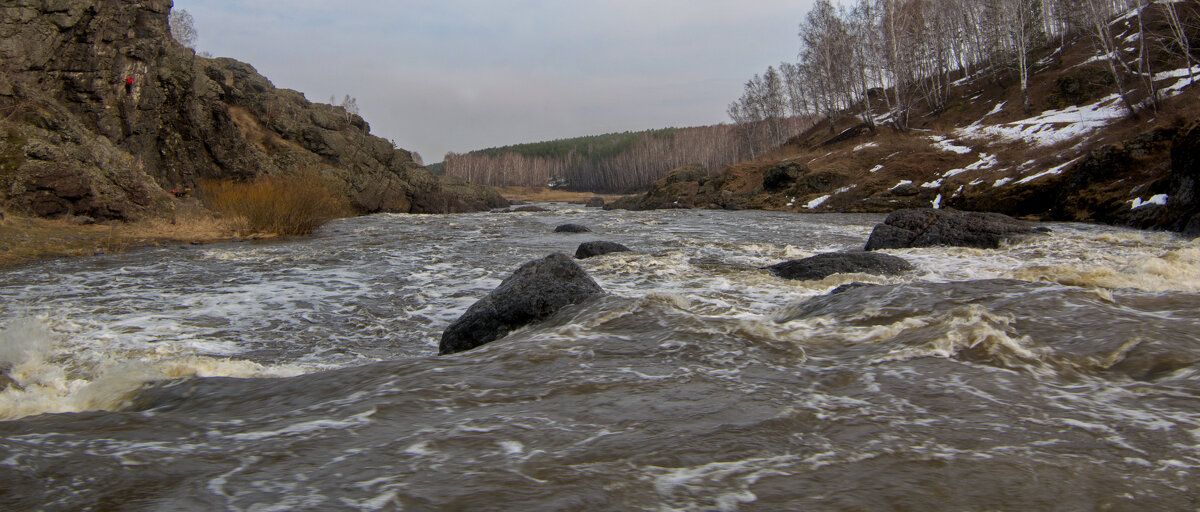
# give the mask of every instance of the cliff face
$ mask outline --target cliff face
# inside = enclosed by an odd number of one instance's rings
[[[189,187],[203,179],[244,179],[260,175],[316,170],[342,188],[360,212],[394,211],[419,213],[481,210],[506,204],[493,190],[440,179],[412,161],[411,154],[370,133],[368,123],[336,106],[310,103],[298,92],[276,88],[249,65],[229,59],[203,59],[171,39],[167,22],[171,0],[8,0],[0,10],[0,195],[6,207],[46,216],[76,214],[102,218],[130,219],[164,208],[170,201],[166,189]]]

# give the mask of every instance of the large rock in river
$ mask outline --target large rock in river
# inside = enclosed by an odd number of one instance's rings
[[[584,259],[596,256],[617,252],[627,252],[631,250],[627,247],[619,243],[604,241],[593,241],[580,244],[577,249],[575,256],[576,259]]]
[[[593,231],[585,226],[577,224],[568,223],[568,224],[559,225],[555,228],[554,232],[559,233],[585,233]]]
[[[843,273],[864,273],[882,275],[896,275],[913,269],[912,265],[904,259],[886,254],[855,251],[853,252],[825,253],[802,259],[789,261],[766,267],[773,274],[782,278],[798,280],[818,280],[834,274]]]
[[[603,289],[566,254],[556,253],[542,259],[529,262],[523,265],[484,298],[474,304],[443,332],[438,352],[443,355],[469,350],[503,337],[512,331],[528,324],[544,320],[566,306],[581,303],[604,294]]]
[[[884,222],[875,227],[865,247],[868,251],[882,249],[940,246],[960,246],[980,248],[998,248],[1002,242],[1016,240],[1037,232],[1031,224],[1002,214],[981,212],[965,212],[956,210],[926,208],[901,210],[891,213]]]

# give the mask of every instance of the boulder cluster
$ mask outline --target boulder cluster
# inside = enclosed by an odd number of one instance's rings
[[[1036,228],[1029,223],[998,214],[926,209],[896,211],[875,227],[864,250],[825,253],[772,265],[763,269],[780,278],[796,280],[820,280],[835,274],[856,273],[891,276],[915,270],[915,266],[902,258],[873,250],[939,246],[960,246],[992,249],[1031,236],[1044,236],[1047,230]],[[490,293],[471,307],[444,331],[438,351],[443,355],[472,349],[503,337],[520,327],[545,320],[568,306],[583,304],[604,294],[603,289],[566,254],[557,253],[524,264]],[[631,250],[622,244],[605,241],[590,241],[579,245],[574,258],[582,259]],[[592,232],[590,228],[575,224],[564,224],[554,229],[558,233]],[[831,295],[870,284],[850,283],[832,290]]]

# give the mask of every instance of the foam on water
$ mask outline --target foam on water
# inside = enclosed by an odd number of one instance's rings
[[[911,261],[917,270],[894,277],[844,273],[813,282],[776,278],[761,267],[823,252],[860,248],[881,216],[801,215],[764,212],[605,212],[572,207],[531,214],[438,216],[384,215],[338,221],[304,241],[140,252],[27,266],[0,277],[0,356],[19,387],[0,392],[0,407],[9,419],[29,413],[129,407],[127,411],[1,422],[0,462],[15,480],[45,483],[16,495],[23,507],[102,508],[124,498],[127,506],[229,509],[525,509],[722,510],[1055,508],[1135,510],[1138,503],[1188,504],[1190,472],[1200,467],[1200,421],[1194,412],[1198,357],[1195,280],[1198,246],[1169,235],[1073,224],[1051,225],[1055,233],[994,249],[928,248],[887,251]],[[441,329],[523,263],[594,239],[621,242],[634,251],[578,261],[608,294],[474,350],[446,357],[433,356]],[[594,228],[589,238],[551,232],[566,219]],[[263,377],[267,379],[160,379],[193,376]],[[91,481],[44,475],[72,475],[86,467]],[[855,281],[877,285],[830,290]]]
[[[250,361],[208,357],[187,353],[177,353],[165,345],[145,352],[122,349],[114,350],[105,343],[78,343],[53,330],[47,318],[17,318],[0,328],[0,366],[14,383],[0,392],[0,420],[18,418],[32,414],[74,412],[90,410],[114,410],[125,405],[127,399],[146,383],[155,380],[218,376],[241,377],[278,377],[298,375],[317,368],[295,365],[268,367]]]

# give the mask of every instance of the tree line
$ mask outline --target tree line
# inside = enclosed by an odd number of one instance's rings
[[[698,163],[714,170],[743,160],[748,156],[742,151],[734,125],[720,124],[711,126],[683,128],[673,128],[582,137],[485,149],[462,154],[449,153],[445,156],[442,167],[445,173],[475,183],[493,186],[548,186],[565,189],[603,193],[627,193],[641,191],[679,166]]]
[[[1115,82],[1121,101],[1133,116],[1141,109],[1157,109],[1158,96],[1153,78],[1164,53],[1188,68],[1189,79],[1195,80],[1190,66],[1200,65],[1190,39],[1198,32],[1198,1],[1159,0],[857,0],[836,8],[830,0],[818,0],[799,26],[800,50],[797,62],[772,66],[746,83],[743,95],[729,106],[728,114],[738,127],[747,147],[768,148],[778,145],[783,137],[774,126],[790,116],[819,116],[832,132],[840,115],[856,115],[872,130],[879,121],[907,131],[911,114],[919,105],[936,114],[948,107],[953,73],[974,76],[981,73],[994,80],[1015,77],[1021,88],[1024,110],[1030,112],[1029,76],[1032,71],[1031,53],[1057,39],[1079,34],[1089,39]],[[1113,22],[1117,16],[1135,28],[1134,35],[1113,33],[1124,24]],[[1140,91],[1141,101],[1130,95],[1135,89]],[[1135,57],[1127,58],[1131,46]]]

